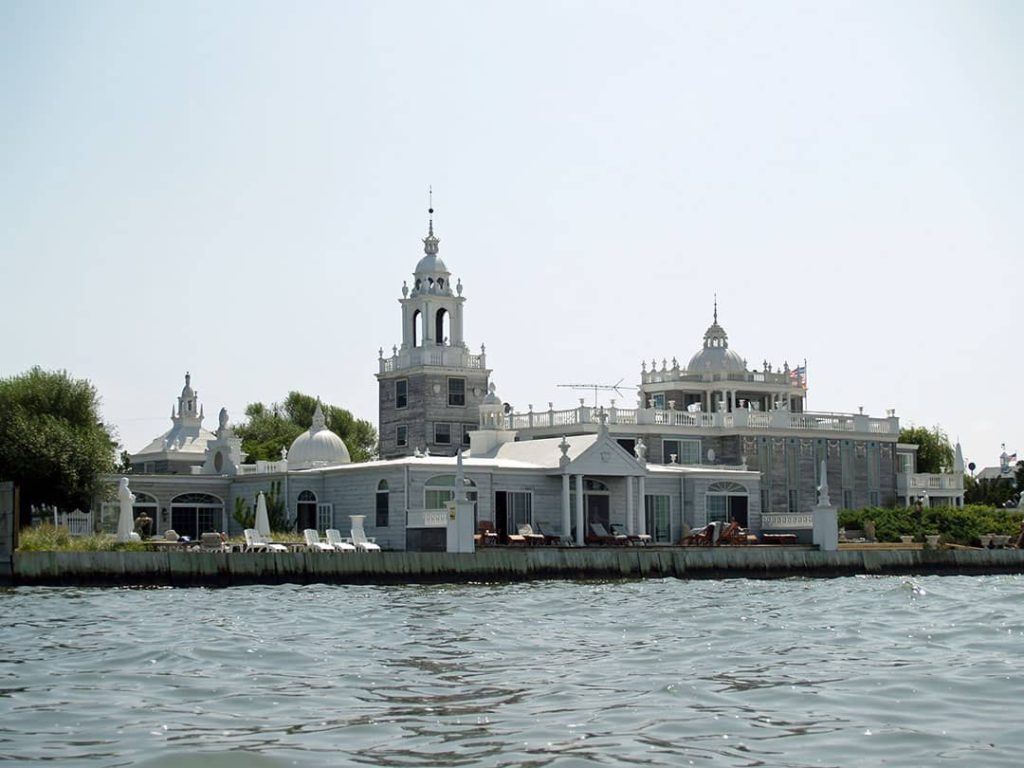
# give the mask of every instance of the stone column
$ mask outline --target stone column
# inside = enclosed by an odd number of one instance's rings
[[[639,506],[637,518],[637,534],[642,535],[646,535],[646,514],[645,491],[645,476],[640,476],[637,483],[638,487]]]
[[[626,529],[628,535],[634,535],[635,504],[633,478],[629,475],[626,479]]]
[[[561,504],[562,534],[563,540],[569,541],[571,534],[571,520],[570,497],[570,477],[567,473],[562,475],[562,493]]]
[[[584,510],[583,475],[575,475],[576,502],[576,544],[582,547],[585,543],[584,522],[585,515]]]

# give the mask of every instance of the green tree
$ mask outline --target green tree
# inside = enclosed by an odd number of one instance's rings
[[[116,445],[110,430],[101,422],[98,396],[90,381],[71,378],[66,371],[49,372],[35,366],[26,373],[0,380],[0,478],[14,480],[21,488],[22,511],[32,505],[49,504],[64,509],[89,508],[100,489],[100,474],[113,470]]]
[[[900,443],[918,444],[917,461],[917,471],[921,473],[938,473],[951,470],[953,466],[954,456],[954,451],[946,434],[939,426],[935,426],[932,430],[922,427],[901,428],[898,439]]]
[[[292,390],[282,403],[273,403],[269,407],[260,402],[248,404],[245,411],[247,421],[236,427],[236,433],[243,441],[243,449],[248,455],[249,460],[276,460],[280,458],[282,449],[287,449],[297,437],[311,426],[317,398]],[[327,427],[340,436],[345,443],[353,462],[367,461],[376,454],[377,436],[375,428],[367,421],[355,418],[348,410],[328,404],[321,404]]]

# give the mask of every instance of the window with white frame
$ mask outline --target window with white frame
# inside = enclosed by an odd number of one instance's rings
[[[408,407],[408,380],[404,379],[395,380],[395,407],[399,409]]]
[[[396,428],[396,443],[397,447],[406,447],[408,444],[408,430],[406,425],[398,425]]]
[[[446,445],[451,444],[451,423],[435,423],[434,428],[434,443]]]
[[[668,543],[670,539],[670,497],[666,495],[645,495],[645,517],[647,533],[652,536],[652,540],[657,543]]]
[[[455,475],[437,475],[427,480],[424,489],[424,510],[444,510],[448,501],[454,500]],[[477,501],[477,493],[474,481],[465,478],[465,486],[468,500],[473,502]]]
[[[672,456],[675,455],[676,459],[676,463],[683,465],[700,465],[700,439],[674,439],[672,440],[663,440],[663,463],[668,464],[672,463]]]
[[[375,525],[379,528],[386,528],[389,524],[389,487],[386,480],[380,480],[377,487],[375,502]]]
[[[508,531],[516,533],[521,525],[533,525],[532,510],[532,494],[527,491],[506,491],[507,507]]]
[[[317,504],[317,529],[322,532],[334,527],[333,503],[327,502],[321,502]]]
[[[448,378],[448,405],[451,407],[460,407],[466,404],[465,398],[466,380],[463,378],[453,378]]]

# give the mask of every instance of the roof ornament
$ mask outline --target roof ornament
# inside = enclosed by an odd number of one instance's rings
[[[717,291],[714,294],[714,305],[713,320],[716,325],[718,321],[717,312]]]
[[[429,193],[429,203],[428,212],[429,216],[428,235],[424,240],[424,252],[428,255],[436,255],[438,252],[438,247],[439,239],[434,235],[432,217],[434,210],[432,203],[432,187],[428,187]]]
[[[310,430],[313,433],[321,431],[326,428],[326,422],[319,397],[316,402],[316,407],[312,418],[312,422]]]

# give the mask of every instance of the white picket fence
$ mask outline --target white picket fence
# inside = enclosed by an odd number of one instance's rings
[[[60,527],[66,527],[71,536],[77,536],[90,534],[94,532],[94,516],[92,511],[84,512],[77,509],[69,513],[67,512],[54,511],[54,525]]]

